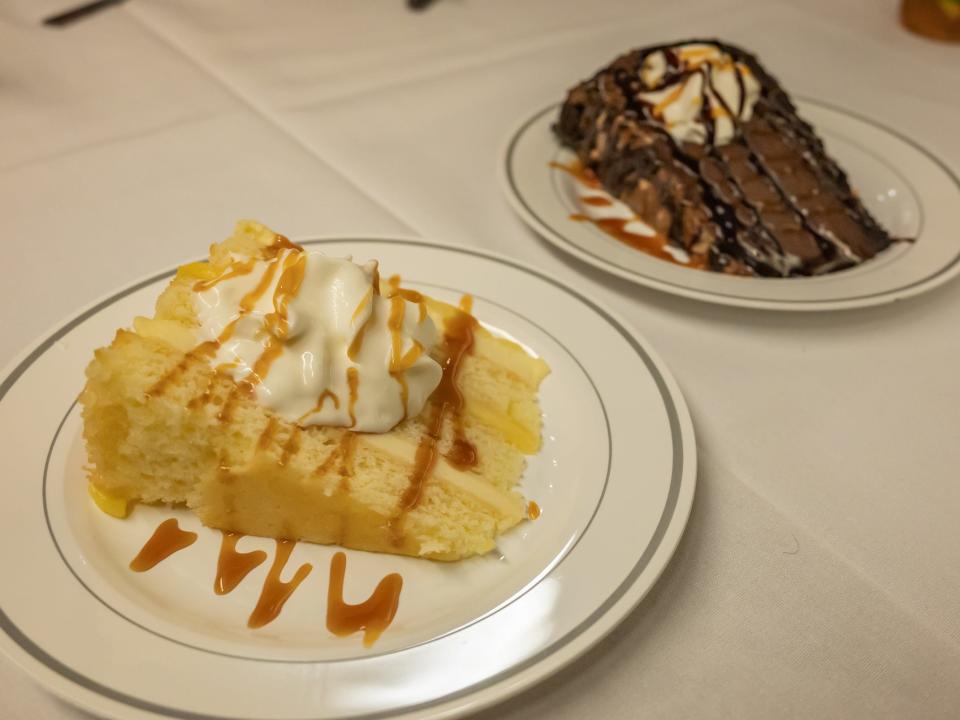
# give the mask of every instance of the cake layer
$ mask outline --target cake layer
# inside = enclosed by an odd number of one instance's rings
[[[185,266],[158,300],[155,318],[137,318],[133,330],[120,330],[110,346],[97,351],[87,370],[87,383],[81,398],[92,482],[101,496],[137,502],[186,503],[207,526],[249,534],[336,544],[359,549],[452,560],[492,550],[498,535],[524,519],[526,503],[515,487],[525,468],[524,454],[539,450],[541,423],[536,391],[548,369],[516,344],[491,335],[462,310],[433,300],[424,300],[425,309],[445,338],[455,326],[469,326],[471,343],[460,360],[455,386],[463,399],[460,413],[439,402],[439,388],[421,415],[409,418],[387,433],[361,433],[338,427],[300,426],[267,409],[230,376],[214,367],[195,339],[192,295],[197,278],[215,276],[241,256],[257,253],[277,237],[258,226],[242,226],[238,236],[212,250],[213,263]],[[450,359],[438,347],[435,359],[442,364]]]

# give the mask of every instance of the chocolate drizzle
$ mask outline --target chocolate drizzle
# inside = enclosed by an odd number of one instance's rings
[[[889,246],[893,240],[876,222],[850,188],[846,175],[828,155],[812,128],[800,118],[786,93],[749,52],[714,40],[693,40],[631,51],[570,91],[554,129],[562,142],[575,150],[583,165],[594,172],[608,191],[633,209],[640,218],[675,245],[700,258],[709,269],[740,274],[779,276],[822,274],[859,264]],[[664,108],[677,100],[688,82],[700,82],[700,106],[695,117],[704,130],[703,143],[674,137]],[[713,66],[734,73],[739,98],[734,104],[714,86]],[[654,80],[644,74],[645,61],[655,53],[662,53],[664,67]],[[747,113],[747,80],[760,92]],[[730,123],[733,135],[719,139],[719,117]],[[644,98],[664,92],[656,103]]]

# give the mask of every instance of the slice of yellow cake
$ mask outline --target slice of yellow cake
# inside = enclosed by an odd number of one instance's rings
[[[209,261],[182,266],[157,301],[154,318],[136,318],[131,329],[119,330],[110,346],[96,350],[81,397],[92,497],[113,515],[134,502],[186,503],[207,526],[248,534],[335,544],[358,549],[452,560],[491,551],[498,535],[526,518],[526,503],[516,488],[525,467],[525,455],[539,451],[541,418],[536,392],[549,367],[516,344],[491,334],[471,316],[468,302],[457,308],[400,288],[398,278],[381,281],[375,263],[362,266],[301,248],[255,222],[240,222],[233,237],[212,247]]]

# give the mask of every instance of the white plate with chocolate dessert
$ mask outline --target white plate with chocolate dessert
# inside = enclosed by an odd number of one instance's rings
[[[0,424],[9,439],[0,559],[10,580],[0,587],[0,648],[48,690],[86,710],[108,718],[258,719],[449,717],[499,702],[564,666],[604,636],[641,600],[670,560],[690,512],[696,476],[696,451],[690,418],[675,382],[646,342],[601,304],[531,268],[504,257],[411,239],[333,238],[292,243],[255,223],[241,223],[233,238],[212,248],[211,258],[142,280],[96,303],[50,333],[7,369],[0,384]]]
[[[717,41],[698,40],[634,50],[570,90],[565,103],[544,109],[522,123],[508,143],[502,170],[507,196],[516,211],[540,236],[581,260],[635,282],[678,295],[727,305],[780,310],[831,310],[880,304],[909,297],[939,286],[960,273],[960,237],[955,230],[960,214],[960,179],[920,144],[877,122],[836,107],[805,99],[794,103],[752,54]]]

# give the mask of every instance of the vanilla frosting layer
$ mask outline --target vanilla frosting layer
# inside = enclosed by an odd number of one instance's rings
[[[387,432],[404,419],[418,414],[441,379],[441,366],[428,355],[437,340],[437,331],[416,294],[399,292],[390,297],[380,296],[376,262],[359,265],[348,259],[330,257],[294,246],[266,259],[236,258],[232,268],[214,280],[198,283],[195,299],[200,341],[216,343],[213,366],[254,390],[258,402],[288,420],[303,425],[341,426],[364,432]]]

